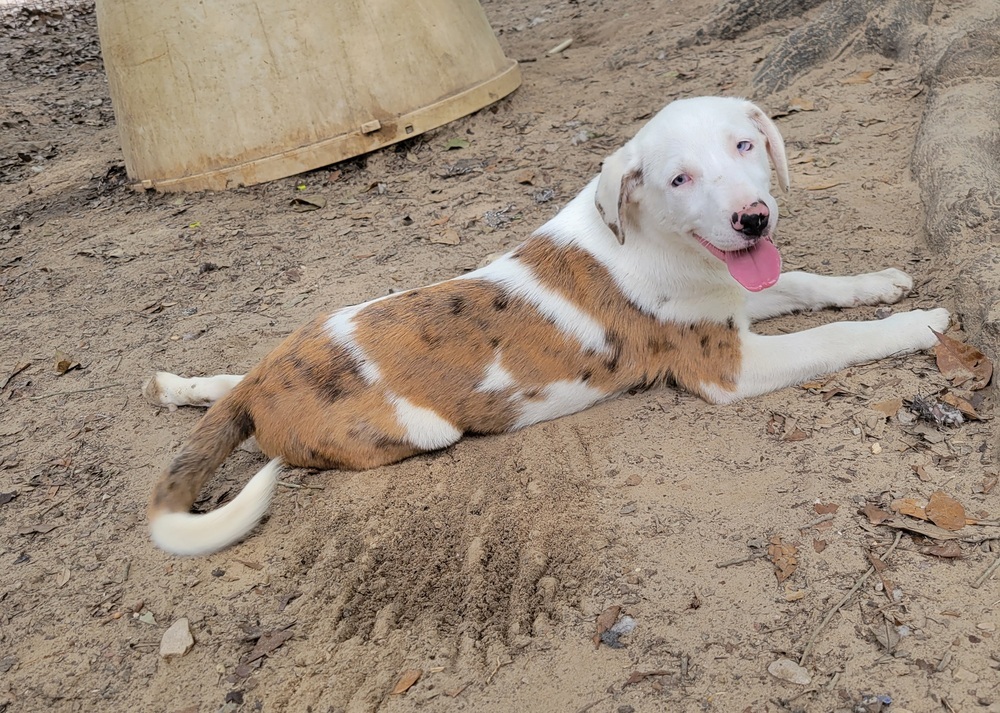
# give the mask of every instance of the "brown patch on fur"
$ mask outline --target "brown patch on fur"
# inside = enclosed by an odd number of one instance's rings
[[[716,385],[729,391],[735,388],[741,362],[739,334],[732,319],[724,323],[705,321],[689,324],[664,323],[641,311],[620,292],[607,270],[590,254],[579,248],[561,247],[543,237],[535,237],[520,248],[521,258],[548,287],[560,293],[604,326],[614,357],[603,362],[603,369],[595,369],[588,383],[615,392],[667,382],[673,382],[692,392],[704,397],[703,386]]]

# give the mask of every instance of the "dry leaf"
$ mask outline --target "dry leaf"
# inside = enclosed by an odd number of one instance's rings
[[[797,566],[797,549],[794,545],[783,542],[780,537],[776,536],[772,538],[768,548],[768,555],[774,566],[775,570],[775,574],[779,583],[785,581],[794,573]]]
[[[440,226],[445,224],[451,219],[451,215],[444,215],[430,222],[429,225],[434,226]]]
[[[833,514],[837,512],[839,508],[839,504],[829,503],[825,504],[821,503],[815,503],[813,507],[815,512],[820,515],[829,514]]]
[[[401,695],[407,691],[421,678],[423,671],[419,669],[407,669],[402,672],[396,684],[389,695]]]
[[[454,229],[446,229],[440,233],[435,234],[430,237],[430,242],[435,244],[454,245],[460,244],[461,240],[459,235]]]
[[[867,556],[871,564],[874,568],[877,573],[883,572],[886,567],[885,561],[883,561],[876,555],[868,551]]]
[[[536,178],[536,172],[531,169],[523,169],[514,174],[514,179],[520,184],[529,185],[533,185]]]
[[[962,538],[964,535],[943,529],[932,524],[911,519],[901,518],[892,518],[886,520],[881,523],[888,527],[918,534],[933,539],[944,541],[958,539]]]
[[[787,109],[791,112],[798,111],[813,111],[815,107],[814,101],[800,97],[796,97],[791,100]]]
[[[72,370],[81,368],[81,364],[60,350],[57,349],[55,355],[55,370],[58,375],[62,375]]]
[[[828,543],[824,540],[819,540],[813,539],[813,547],[815,552],[819,553],[823,552],[826,548]]]
[[[941,491],[936,491],[931,496],[928,504],[925,509],[928,518],[936,525],[944,529],[954,531],[963,528],[966,523],[966,517],[964,507],[957,501]]]
[[[890,418],[896,415],[904,402],[902,398],[896,398],[876,403],[871,405],[872,409],[881,413],[888,418]]]
[[[966,417],[973,420],[982,420],[970,402],[950,392],[949,392],[940,397],[940,401],[950,405],[958,409]]]
[[[300,195],[293,198],[289,203],[296,212],[304,212],[318,210],[326,206],[327,200],[325,197],[317,195]]]
[[[636,486],[642,483],[642,477],[636,474],[631,474],[625,481],[626,485],[631,486]]]
[[[992,363],[983,353],[973,346],[962,343],[938,332],[933,331],[939,342],[935,349],[935,354],[938,368],[942,375],[956,386],[962,385],[971,390],[978,390],[984,388],[989,382],[992,375],[993,367]]]
[[[794,601],[798,601],[802,599],[806,596],[807,591],[806,589],[792,590],[786,582],[784,596],[785,600],[790,602]]]
[[[633,685],[640,682],[649,677],[658,676],[669,675],[672,671],[664,670],[656,670],[652,671],[633,671],[625,682],[622,686]]]
[[[925,506],[921,504],[914,498],[903,498],[892,501],[891,508],[896,512],[925,521],[929,519],[925,509]]]
[[[606,609],[597,617],[596,624],[596,632],[593,641],[597,649],[600,645],[602,636],[614,626],[621,612],[621,605],[612,605]]]
[[[984,479],[981,485],[981,493],[988,496],[997,485],[1000,478],[996,475],[992,475],[984,478]],[[0,494],[0,504],[3,504],[2,498],[2,494]]]
[[[921,482],[927,482],[932,478],[927,473],[923,465],[911,465],[911,468]]]
[[[289,629],[267,631],[261,635],[253,649],[244,663],[251,663],[271,653],[282,645],[293,636],[293,632]]]
[[[882,510],[871,503],[865,505],[862,511],[868,518],[871,525],[878,525],[891,518],[891,514]]]
[[[809,438],[809,434],[796,426],[790,432],[785,434],[782,440],[792,442],[802,441]]]
[[[921,553],[942,558],[961,558],[963,555],[959,542],[955,540],[949,540],[940,544],[920,549]]]
[[[864,70],[843,79],[839,80],[841,84],[850,85],[857,85],[859,84],[870,83],[871,77],[876,73],[872,70]]]
[[[805,186],[806,190],[814,191],[825,190],[841,185],[844,181],[827,181],[829,182],[818,183]]]

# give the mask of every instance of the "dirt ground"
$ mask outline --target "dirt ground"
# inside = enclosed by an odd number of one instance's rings
[[[943,429],[919,420],[893,400],[935,396],[950,386],[929,353],[890,359],[732,406],[716,407],[669,388],[630,394],[580,414],[502,437],[468,439],[445,451],[364,473],[288,471],[268,518],[248,540],[212,557],[184,559],[164,555],[148,541],[143,510],[153,481],[199,417],[197,410],[159,411],[140,397],[141,383],[157,368],[193,375],[244,372],[296,326],[322,311],[453,276],[514,245],[558,210],[651,114],[673,98],[704,94],[750,94],[749,77],[770,48],[801,20],[769,23],[735,40],[693,39],[715,2],[492,0],[484,5],[507,55],[522,62],[524,86],[493,107],[385,151],[272,184],[213,194],[159,195],[128,190],[91,10],[84,7],[45,15],[8,10],[0,21],[0,688],[0,711],[551,711],[627,713],[651,711],[1000,711],[1000,576],[975,585],[1000,551],[1000,504],[990,396],[974,399],[984,420]],[[956,314],[952,336],[976,342],[960,330],[964,306],[955,302],[962,264],[932,250],[909,161],[926,96],[915,66],[847,51],[776,94],[760,98],[787,138],[793,180],[778,236],[786,268],[851,274],[895,265],[915,275],[917,288],[897,309],[946,305]],[[924,502],[937,490],[956,500],[976,523],[948,532],[900,514],[878,524],[901,497]],[[233,495],[263,458],[240,450],[208,486],[204,508]],[[772,334],[839,319],[872,319],[875,307],[773,319],[759,328]],[[635,629],[597,649],[593,641],[598,615],[614,605]],[[184,657],[161,658],[161,636],[185,617],[196,643]],[[780,658],[801,660],[809,682],[787,683],[767,671]],[[291,200],[306,194],[326,198],[323,209],[298,213]],[[422,674],[404,693],[391,692],[408,669]],[[955,18],[938,8],[928,22],[943,29]],[[553,57],[546,51],[569,37],[574,44]]]

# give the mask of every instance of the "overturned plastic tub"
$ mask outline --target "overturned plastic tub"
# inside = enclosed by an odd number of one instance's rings
[[[518,63],[506,59],[477,0],[272,0],[97,0],[96,7],[102,51],[128,175],[140,187],[165,191],[219,190],[269,181],[334,163],[420,134],[493,103],[520,86]]]

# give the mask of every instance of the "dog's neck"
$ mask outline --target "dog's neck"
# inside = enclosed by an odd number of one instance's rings
[[[608,270],[621,292],[642,311],[654,315],[664,322],[682,322],[715,317],[722,323],[732,316],[733,305],[742,302],[744,290],[729,276],[724,266],[691,239],[650,223],[649,217],[640,212],[636,219],[647,222],[626,233],[624,243],[620,243],[600,217],[595,203],[596,177],[589,185],[536,233],[559,243],[582,248],[591,254]],[[678,259],[678,252],[690,254],[689,259]]]

